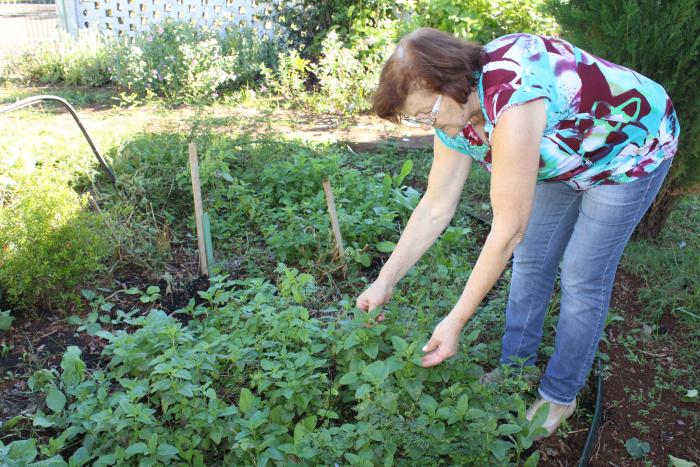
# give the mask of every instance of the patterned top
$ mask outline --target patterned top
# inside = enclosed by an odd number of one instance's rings
[[[546,100],[547,123],[542,141],[538,180],[562,181],[579,190],[602,184],[614,184],[634,181],[652,172],[664,160],[675,155],[680,127],[672,103],[661,85],[631,70],[604,60],[582,50],[561,39],[528,34],[512,34],[497,39],[484,46],[483,69],[478,75],[477,89],[485,122],[485,133],[490,141],[485,145],[470,123],[455,137],[450,137],[437,128],[436,133],[446,146],[469,155],[490,171],[491,167],[490,143],[493,129],[505,109],[542,98]]]

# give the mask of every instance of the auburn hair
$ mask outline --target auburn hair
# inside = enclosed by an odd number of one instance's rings
[[[401,40],[383,67],[378,86],[373,96],[373,108],[378,117],[397,123],[401,120],[400,111],[410,93],[420,88],[447,96],[462,104],[466,103],[470,92],[477,83],[474,73],[482,70],[482,46],[476,43],[463,41],[449,34],[430,28],[420,28],[410,33]]]

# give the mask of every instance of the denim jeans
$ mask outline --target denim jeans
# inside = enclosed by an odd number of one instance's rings
[[[545,312],[553,291],[558,269],[560,273],[561,299],[554,349],[539,387],[539,394],[545,400],[559,404],[570,404],[585,384],[604,326],[617,267],[625,247],[634,229],[653,201],[671,165],[669,158],[643,179],[616,185],[599,185],[583,191],[576,190],[561,182],[541,182],[537,184],[533,208],[525,236],[514,252],[512,278],[506,313],[506,321],[502,344],[501,364],[512,364],[516,360],[525,365],[533,365],[542,337]]]

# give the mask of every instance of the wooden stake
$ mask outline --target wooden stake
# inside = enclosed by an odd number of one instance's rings
[[[340,258],[344,258],[344,248],[338,220],[334,198],[331,186],[329,180],[323,180],[323,186],[327,202],[328,209],[336,244],[338,255]]]
[[[196,143],[189,143],[189,158],[191,173],[193,192],[195,211],[195,215],[198,245],[199,257],[200,273],[205,276],[209,276],[204,235],[202,215],[203,215],[198,163],[197,150]]]

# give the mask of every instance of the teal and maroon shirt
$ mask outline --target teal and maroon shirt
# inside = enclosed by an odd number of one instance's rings
[[[650,173],[666,159],[672,158],[676,151],[680,127],[672,102],[661,85],[629,69],[609,62],[584,51],[561,39],[528,34],[512,34],[497,39],[485,45],[477,89],[485,122],[485,132],[489,141],[482,141],[469,123],[454,139],[437,128],[436,133],[446,146],[469,155],[490,171],[491,167],[490,141],[494,128],[503,112],[510,107],[540,99],[546,99],[547,117],[546,128],[541,143],[541,153],[538,180],[565,182],[576,189],[586,189],[599,184],[614,184],[634,181]]]

